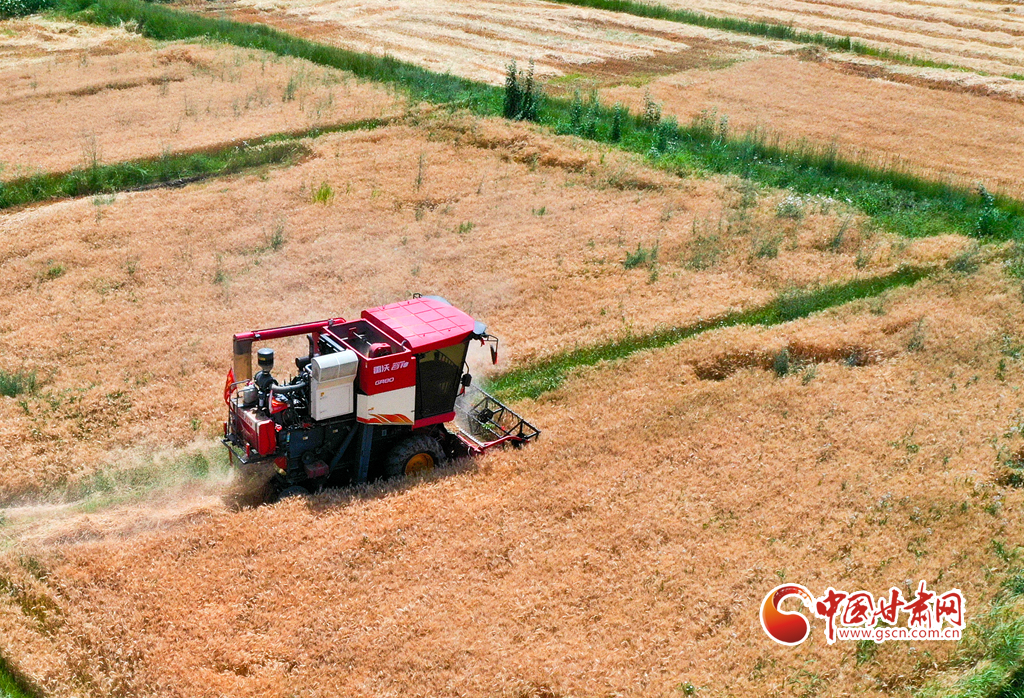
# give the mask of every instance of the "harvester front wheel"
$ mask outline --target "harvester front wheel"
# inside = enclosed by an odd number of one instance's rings
[[[437,440],[430,436],[422,435],[415,435],[404,440],[394,447],[388,457],[385,465],[384,474],[386,478],[405,476],[428,472],[441,465],[445,458],[443,450]]]

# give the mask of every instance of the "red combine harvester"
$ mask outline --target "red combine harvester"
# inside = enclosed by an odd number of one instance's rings
[[[275,468],[271,484],[277,496],[291,496],[329,485],[353,484],[428,470],[454,457],[481,453],[495,446],[509,444],[520,446],[538,437],[541,432],[488,393],[472,387],[465,360],[471,340],[490,345],[492,362],[497,362],[497,339],[487,333],[486,327],[438,296],[419,297],[364,311],[359,319],[347,321],[341,318],[236,334],[233,343],[234,363],[224,392],[228,410],[224,441],[233,465],[250,466],[272,463]],[[252,344],[306,335],[309,353],[294,360],[299,374],[282,384],[273,378],[274,350],[262,347],[257,353],[259,372],[252,376]]]

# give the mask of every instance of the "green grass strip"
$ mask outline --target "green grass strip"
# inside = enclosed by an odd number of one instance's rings
[[[50,8],[54,5],[53,0],[0,0],[0,20],[19,17],[40,12]]]
[[[686,325],[656,330],[646,335],[629,335],[609,343],[573,349],[527,366],[504,373],[491,382],[490,387],[501,399],[511,401],[537,397],[560,386],[576,369],[625,358],[639,351],[668,347],[708,331],[741,325],[771,326],[806,317],[813,313],[857,300],[877,296],[891,289],[911,285],[934,272],[935,268],[915,268],[905,267],[885,276],[854,280],[846,283],[825,286],[813,290],[782,293],[775,301],[760,307],[731,313]]]
[[[724,16],[710,15],[692,10],[668,7],[664,5],[626,0],[553,0],[559,3],[633,15],[641,17],[662,20],[766,38],[821,46],[831,50],[847,52],[908,65],[973,72],[964,67],[935,61],[886,49],[873,47],[847,36],[827,34],[822,32],[809,32],[796,29],[791,25]]]
[[[19,677],[11,668],[7,661],[0,655],[0,698],[38,698],[41,694],[35,690],[25,681]]]
[[[32,371],[20,370],[15,372],[0,369],[0,396],[15,397],[23,393],[31,393],[36,390],[38,383],[36,372]]]
[[[378,119],[369,119],[349,123],[275,134],[233,144],[216,146],[190,152],[170,154],[107,165],[96,164],[62,173],[43,173],[0,183],[0,209],[57,199],[107,193],[187,182],[232,174],[258,167],[292,163],[310,151],[299,140],[332,132],[374,128],[388,122]],[[4,388],[0,375],[0,391]]]
[[[639,116],[594,103],[581,106],[577,100],[544,99],[536,121],[560,133],[571,133],[645,156],[651,163],[678,174],[709,173],[735,174],[767,186],[785,188],[804,194],[825,196],[850,203],[896,233],[913,236],[955,232],[996,241],[1024,236],[1024,204],[1010,197],[989,195],[905,173],[846,160],[826,149],[794,148],[769,143],[755,136],[729,138],[723,124],[700,120],[685,126],[672,121],[646,122]],[[354,73],[358,77],[392,85],[405,91],[415,100],[459,105],[481,116],[501,116],[505,91],[501,88],[446,74],[440,74],[390,57],[364,54],[303,39],[266,26],[203,16],[138,0],[60,0],[60,10],[78,19],[114,26],[132,22],[142,34],[160,40],[207,38],[229,44],[291,56]]]
[[[1003,587],[987,605],[973,613],[948,670],[931,679],[914,693],[915,698],[1022,698],[1024,694],[1024,597],[1024,570],[1015,562],[1003,583]],[[1016,561],[1020,551],[1019,547],[1009,553]]]
[[[308,151],[297,140],[256,146],[237,146],[220,150],[169,155],[108,165],[97,164],[63,173],[34,175],[0,183],[0,209],[55,199],[115,192],[174,182],[191,181],[214,176],[230,174],[260,166],[290,162]]]

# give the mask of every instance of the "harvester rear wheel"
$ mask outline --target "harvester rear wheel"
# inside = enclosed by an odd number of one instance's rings
[[[277,497],[277,501],[279,501],[290,498],[295,497],[307,496],[311,493],[307,489],[301,486],[290,486],[280,492]]]
[[[441,465],[445,459],[444,453],[438,441],[431,436],[423,435],[415,435],[406,439],[395,446],[390,453],[385,464],[384,475],[388,478],[411,475],[428,472]]]

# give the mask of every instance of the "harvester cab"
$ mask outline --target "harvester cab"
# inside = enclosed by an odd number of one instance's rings
[[[495,446],[510,444],[520,446],[538,438],[540,431],[494,397],[473,386],[465,358],[474,339],[490,346],[492,362],[497,362],[497,338],[487,333],[486,327],[441,298],[417,296],[409,300],[366,310],[355,321],[339,318],[237,334],[233,338],[234,362],[224,391],[228,410],[224,439],[233,465],[243,467],[273,465],[272,486],[277,493],[296,494],[329,485],[346,485],[429,470],[455,457],[481,453]],[[297,374],[282,384],[274,376],[275,350],[264,346],[257,351],[258,373],[252,374],[252,345],[306,335],[309,353],[295,358]]]

